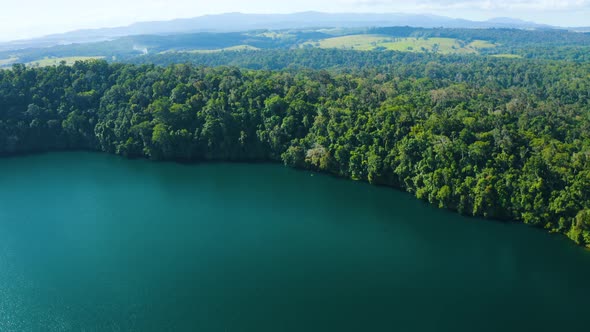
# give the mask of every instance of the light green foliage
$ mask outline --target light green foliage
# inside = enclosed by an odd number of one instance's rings
[[[573,224],[569,232],[568,231],[568,236],[577,243],[581,245],[590,245],[590,209],[586,209],[579,212],[574,219]]]
[[[494,54],[491,56],[499,58],[518,59],[523,57],[521,55],[513,54]]]

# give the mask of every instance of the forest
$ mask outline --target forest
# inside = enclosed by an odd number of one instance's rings
[[[0,155],[75,149],[102,151],[132,158],[197,162],[210,160],[231,161],[269,161],[400,189],[441,208],[451,209],[465,215],[521,222],[567,236],[580,245],[590,244],[590,64],[582,62],[492,58],[385,52],[357,52],[333,50],[299,50],[305,54],[270,51],[248,59],[244,52],[224,53],[216,57],[204,55],[192,64],[121,64],[95,60],[38,68],[16,64],[9,70],[0,70]]]
[[[451,65],[488,62],[490,56],[472,55],[444,55],[433,53],[423,53],[388,51],[364,51],[333,49],[306,48],[285,50],[279,49],[244,50],[236,51],[225,51],[206,53],[172,52],[145,55],[126,59],[124,63],[139,64],[153,64],[163,66],[181,63],[188,63],[198,66],[235,66],[248,69],[265,70],[298,70],[305,69],[326,70],[342,72],[349,72],[371,67],[377,67],[384,70],[395,70],[397,74],[414,75],[423,75],[422,66],[407,66],[413,62],[433,62],[444,66]],[[538,51],[537,55],[525,60],[539,60],[537,61],[526,61],[527,65],[561,61],[585,63],[590,62],[590,48],[586,49],[582,47],[557,47],[539,48],[531,47],[527,49],[530,54]],[[522,60],[517,58],[512,61]]]

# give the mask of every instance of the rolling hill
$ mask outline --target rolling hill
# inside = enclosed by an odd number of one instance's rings
[[[141,22],[122,27],[78,30],[61,34],[55,34],[33,39],[0,43],[0,51],[44,47],[76,43],[99,42],[127,36],[146,35],[168,35],[185,33],[208,32],[241,32],[260,29],[280,30],[285,29],[303,29],[329,27],[349,28],[387,26],[405,26],[429,28],[441,27],[448,28],[476,28],[480,29],[491,28],[544,29],[553,27],[545,25],[515,19],[501,18],[484,21],[473,21],[462,19],[457,19],[436,15],[393,13],[374,14],[348,13],[335,14],[316,12],[303,12],[291,14],[254,14],[232,13],[216,15],[208,15],[192,18],[178,19],[167,21]]]

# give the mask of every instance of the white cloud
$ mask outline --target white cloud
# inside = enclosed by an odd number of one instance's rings
[[[590,0],[513,0],[477,0],[473,1],[459,0],[448,0],[438,1],[422,0],[418,3],[429,8],[442,8],[447,7],[471,9],[494,10],[537,10],[541,11],[552,10],[571,10],[575,9],[586,8],[590,6]]]
[[[543,11],[548,10],[572,10],[584,8],[590,8],[590,0],[435,0],[411,0],[407,1],[403,0],[343,0],[340,2],[350,5],[364,7],[376,7],[401,8],[430,9],[434,10],[441,9],[467,9],[490,10],[522,10],[526,9]]]
[[[590,0],[435,0],[408,0],[343,0],[342,2],[351,5],[366,7],[414,8],[419,9],[442,9],[455,8],[470,9],[493,10],[529,9],[530,10],[571,10],[585,8],[590,8]]]

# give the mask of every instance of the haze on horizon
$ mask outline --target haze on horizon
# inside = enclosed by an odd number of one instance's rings
[[[0,6],[0,41],[23,39],[80,29],[123,26],[137,22],[188,18],[211,14],[219,14],[231,12],[254,13],[290,13],[308,11],[318,11],[332,13],[350,12],[355,13],[409,13],[432,14],[472,20],[484,20],[496,17],[508,17],[565,27],[590,26],[590,0],[404,0],[326,0],[320,1],[304,0],[286,3],[269,0],[257,0],[246,2],[235,0],[218,0],[213,2],[201,0],[105,0],[99,1],[77,0],[22,0],[9,2]]]

